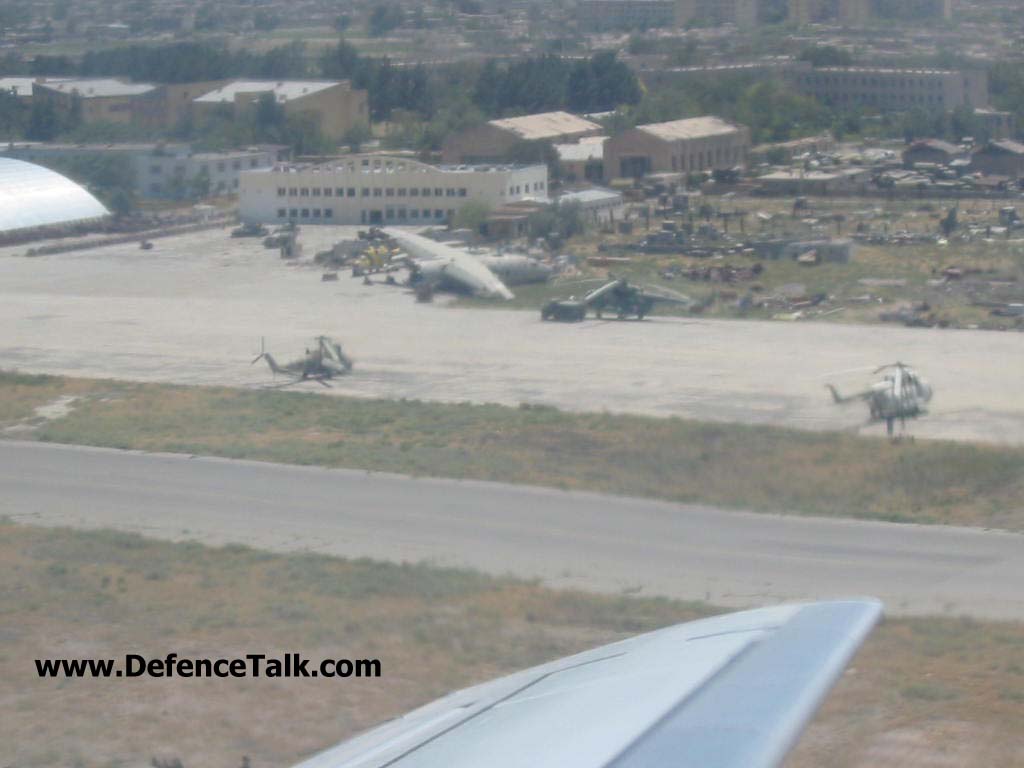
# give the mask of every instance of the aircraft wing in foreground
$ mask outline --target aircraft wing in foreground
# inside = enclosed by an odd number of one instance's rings
[[[881,615],[881,605],[871,599],[780,606],[725,615],[667,628],[559,660],[451,694],[310,758],[297,768],[623,768],[765,768],[778,765]]]

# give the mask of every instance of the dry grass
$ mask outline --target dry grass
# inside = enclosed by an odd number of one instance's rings
[[[72,414],[40,424],[33,435],[40,440],[159,451],[172,451],[303,464],[372,469],[410,474],[479,479],[598,491],[755,510],[910,522],[956,524],[1024,530],[1024,449],[925,441],[892,445],[886,440],[848,435],[620,415],[565,413],[549,408],[348,399],[298,393],[97,382],[69,381],[42,385],[39,391],[15,395],[31,405],[71,388],[83,395]],[[0,400],[32,388],[8,376],[0,380]]]
[[[6,766],[114,766],[146,764],[152,755],[177,756],[188,766],[233,766],[248,754],[254,766],[281,766],[453,688],[652,628],[707,615],[711,608],[668,601],[550,591],[530,583],[494,579],[467,572],[300,555],[272,555],[237,547],[218,549],[151,541],[127,534],[39,529],[0,522],[0,736]],[[906,768],[1008,766],[1024,746],[1019,726],[1024,686],[1024,627],[943,618],[890,621],[875,633],[791,759],[790,768],[902,765]],[[192,657],[299,651],[313,657],[379,657],[383,666],[382,679],[357,681],[191,680],[40,681],[30,661],[38,657],[117,657],[129,651],[158,656],[172,651]],[[954,753],[954,764],[937,759]]]

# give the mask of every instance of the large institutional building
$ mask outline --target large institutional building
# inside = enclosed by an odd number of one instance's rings
[[[318,165],[278,164],[271,168],[242,173],[239,208],[242,221],[254,223],[297,221],[303,223],[383,225],[449,222],[468,203],[479,203],[493,209],[505,204],[527,200],[548,199],[548,166],[477,165],[433,166],[406,157],[373,155],[352,155]]]
[[[762,60],[729,64],[640,70],[639,75],[648,87],[671,85],[677,87],[703,81],[719,81],[733,76],[760,80],[781,79],[788,83],[794,90],[834,106],[855,109],[868,106],[894,111],[907,111],[914,108],[921,108],[931,112],[946,112],[961,106],[984,110],[989,102],[987,73],[983,70],[951,70],[928,68],[904,68],[849,66],[843,67],[813,67],[810,62],[781,58],[770,58]]]
[[[749,128],[733,124],[716,117],[703,117],[639,126],[611,138],[604,145],[604,179],[638,177],[651,173],[679,172],[685,173],[719,169],[728,169],[747,164],[751,141]]]
[[[834,106],[862,107],[866,105],[892,110],[903,111],[918,107],[931,111],[947,111],[960,107],[982,108],[988,106],[988,81],[985,71],[867,67],[825,67],[815,68],[792,66],[785,75],[797,90]]]

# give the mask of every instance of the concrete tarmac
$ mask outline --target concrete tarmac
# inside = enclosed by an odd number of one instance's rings
[[[417,304],[408,292],[383,286],[367,286],[343,272],[337,282],[320,282],[321,270],[306,260],[290,265],[254,238],[231,239],[225,229],[155,240],[151,252],[129,244],[27,259],[24,246],[0,250],[0,366],[33,372],[146,381],[260,387],[274,381],[266,365],[249,366],[265,336],[267,348],[281,361],[300,356],[312,337],[326,333],[339,339],[356,362],[355,373],[328,390],[306,383],[303,390],[368,397],[504,403],[543,403],[570,410],[623,412],[822,429],[857,429],[868,417],[864,405],[834,406],[824,386],[832,382],[848,393],[870,383],[872,367],[899,360],[915,365],[937,390],[931,414],[910,427],[920,437],[1024,444],[1024,334],[818,323],[753,322],[655,317],[642,322],[541,323],[537,311],[477,310]],[[301,238],[308,257],[339,239],[354,237],[354,227],[303,227]]]
[[[966,529],[736,513],[706,507],[477,482],[410,478],[385,474],[0,440],[0,514],[28,524],[88,529],[111,528],[169,540],[195,540],[207,544],[237,543],[280,552],[310,551],[342,556],[431,563],[539,579],[549,586],[707,601],[737,609],[795,599],[822,599],[863,595],[881,597],[891,615],[945,614],[1024,621],[1024,537],[1015,534]]]

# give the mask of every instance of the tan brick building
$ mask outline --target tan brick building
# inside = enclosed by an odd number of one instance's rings
[[[158,91],[158,86],[141,83],[128,83],[114,78],[95,78],[37,82],[32,84],[32,98],[34,103],[50,102],[58,111],[65,112],[72,110],[77,102],[80,106],[82,122],[86,124],[101,122],[128,124],[135,121],[139,112]]]
[[[233,81],[193,99],[194,114],[197,120],[202,120],[220,109],[229,108],[236,115],[246,110],[255,109],[263,95],[270,94],[283,109],[286,115],[314,115],[324,135],[338,141],[352,128],[358,124],[369,125],[369,111],[366,91],[352,88],[349,81]]]
[[[494,120],[447,137],[442,148],[442,158],[445,163],[463,163],[494,162],[506,159],[514,146],[523,142],[536,141],[547,141],[553,143],[571,143],[586,137],[599,135],[603,129],[599,124],[563,111],[558,111]]]
[[[604,179],[638,177],[650,173],[678,172],[686,173],[746,166],[750,149],[750,132],[748,127],[733,124],[713,116],[694,118],[640,126],[622,133],[608,140],[604,148]]]

